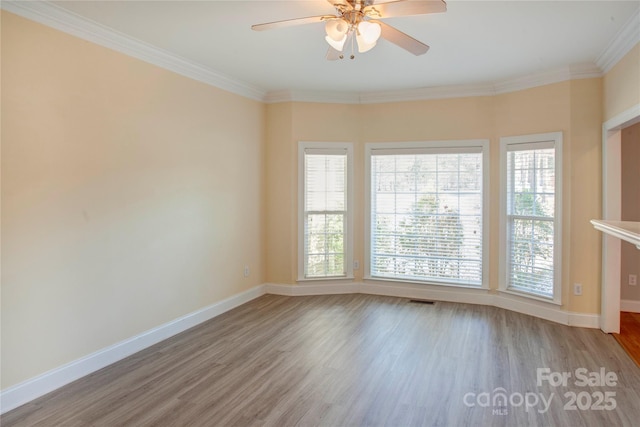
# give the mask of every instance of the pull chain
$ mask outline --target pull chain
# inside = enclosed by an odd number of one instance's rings
[[[350,58],[352,61],[355,57],[354,52],[355,52],[354,48],[354,44],[355,34],[352,34],[351,39],[351,54]],[[351,30],[354,32],[355,32],[358,30],[356,29]]]

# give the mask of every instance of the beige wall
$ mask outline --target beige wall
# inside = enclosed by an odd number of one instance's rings
[[[291,265],[290,260],[295,257],[295,244],[296,214],[294,209],[292,195],[296,192],[297,181],[291,165],[295,163],[296,153],[292,144],[292,109],[290,104],[273,104],[267,106],[267,115],[266,186],[267,201],[266,206],[266,277],[268,281],[279,283],[288,283],[291,279]]]
[[[621,137],[621,197],[622,201],[621,210],[621,219],[625,221],[640,221],[640,123],[622,130]],[[640,285],[632,286],[628,285],[628,277],[630,273],[640,276],[640,250],[628,242],[622,241],[621,254],[621,299],[626,300],[633,300],[640,301]]]
[[[639,43],[625,55],[604,77],[604,117],[605,121],[610,119],[632,107],[640,104],[640,43]]]
[[[565,204],[571,211],[565,213],[565,224],[569,215],[570,229],[566,229],[570,253],[563,251],[569,260],[563,264],[569,268],[571,284],[579,283],[583,285],[583,296],[571,296],[571,310],[577,312],[599,313],[601,305],[601,291],[602,257],[601,253],[602,235],[592,227],[590,220],[600,218],[602,213],[602,79],[571,80],[570,133],[564,153],[570,158],[565,160],[565,190],[570,197],[565,197]],[[565,288],[565,293],[570,294],[571,288]]]
[[[3,12],[2,27],[2,389],[265,282],[262,243],[266,109],[263,104],[202,84],[113,51]],[[251,266],[251,275],[244,279],[242,269],[244,264]]]
[[[304,103],[283,103],[268,106],[270,123],[277,122],[280,132],[269,133],[268,158],[280,159],[275,167],[267,163],[268,173],[271,180],[269,196],[275,198],[274,212],[269,212],[270,235],[284,236],[293,248],[297,241],[296,205],[297,193],[297,141],[347,141],[355,143],[355,238],[354,259],[362,261],[364,256],[364,146],[365,142],[388,141],[485,139],[491,140],[490,237],[490,283],[492,290],[498,287],[499,177],[499,137],[561,130],[564,134],[564,184],[563,291],[564,308],[570,311],[597,313],[599,309],[600,267],[600,236],[589,223],[589,219],[598,217],[601,207],[600,186],[601,164],[602,80],[595,78],[561,83],[495,96],[365,105],[343,105]],[[272,248],[267,279],[271,282],[295,284],[298,255],[286,247],[275,250],[280,243],[268,242]],[[571,284],[577,281],[583,284],[583,295],[579,297],[570,294]],[[364,274],[362,270],[354,272],[356,280],[362,280]]]

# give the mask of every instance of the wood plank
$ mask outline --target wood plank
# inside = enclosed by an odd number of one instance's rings
[[[610,335],[591,329],[573,328],[494,307],[438,302],[432,305],[412,304],[407,299],[358,294],[299,297],[266,295],[5,414],[0,420],[2,426],[59,426],[258,425],[262,426],[311,425],[603,425],[633,426],[640,417],[640,370]],[[501,386],[509,393],[541,393],[546,399],[554,393],[548,413],[511,405],[504,415],[496,414],[493,407],[466,406],[463,399],[467,393],[492,393]],[[536,385],[537,368],[548,368],[553,372],[575,372],[579,367],[595,373],[602,367],[608,372],[615,372],[619,380],[615,387],[577,386],[573,377],[566,386]],[[606,391],[615,392],[616,410],[565,410],[567,392],[592,394]]]
[[[622,312],[620,314],[620,334],[613,334],[613,336],[640,368],[640,313]]]

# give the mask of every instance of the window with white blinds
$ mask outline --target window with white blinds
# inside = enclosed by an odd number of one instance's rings
[[[370,278],[473,286],[486,286],[485,273],[485,248],[486,224],[484,184],[488,158],[488,141],[463,141],[444,143],[368,144],[368,166],[370,170],[370,216],[368,254]]]
[[[349,181],[351,150],[350,145],[340,144],[322,144],[300,143],[302,189],[300,213],[301,220],[299,233],[302,258],[299,261],[299,280],[348,277],[352,275],[350,248],[350,200]]]
[[[502,258],[503,289],[553,300],[559,299],[559,270],[560,219],[561,161],[561,133],[501,138],[504,184],[502,226],[504,230],[503,254]]]

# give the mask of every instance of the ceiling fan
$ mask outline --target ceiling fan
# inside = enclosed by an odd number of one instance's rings
[[[337,9],[338,15],[322,15],[292,19],[253,25],[251,29],[259,31],[296,25],[325,22],[326,35],[325,39],[330,46],[326,58],[330,60],[343,59],[345,48],[351,47],[350,59],[354,59],[355,44],[359,53],[364,53],[373,48],[381,37],[416,55],[422,55],[428,51],[429,46],[379,20],[385,18],[446,12],[446,3],[442,0],[396,0],[388,1],[362,0],[326,0]]]

